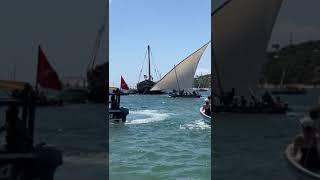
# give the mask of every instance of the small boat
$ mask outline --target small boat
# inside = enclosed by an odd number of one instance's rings
[[[120,107],[120,98],[121,94],[120,93],[120,89],[119,92],[113,93],[109,93],[109,96],[111,96],[111,101],[108,103],[112,106],[110,108],[108,105],[109,109],[108,111],[109,117],[109,121],[116,122],[126,122],[126,118],[129,113],[129,109],[124,107]]]
[[[36,100],[34,95],[35,93],[30,84],[23,84],[15,83],[13,84],[8,84],[7,89],[23,89],[24,94],[24,98],[18,99],[10,97],[0,100],[0,107],[5,106],[9,107],[7,108],[5,117],[6,121],[5,125],[6,137],[4,142],[0,146],[0,179],[54,179],[56,169],[63,164],[63,158],[62,151],[53,146],[46,145],[45,143],[35,144],[34,137],[34,133],[36,117]],[[25,112],[22,116],[19,112]],[[6,86],[3,83],[2,87]]]
[[[173,65],[175,66],[159,81],[150,89],[151,93],[153,91],[171,91],[173,92],[168,95],[171,97],[179,97],[194,98],[198,98],[202,96],[193,90],[192,90],[194,79],[195,73],[200,60],[210,41],[209,41],[200,48],[184,59],[177,65]]]
[[[288,166],[291,171],[294,175],[298,177],[298,179],[305,180],[320,180],[320,171],[318,172],[311,171],[302,166],[292,155],[293,148],[293,144],[289,144],[286,149],[285,152],[285,156],[288,163]]]
[[[200,109],[200,114],[202,115],[204,122],[208,123],[206,124],[211,124],[211,116],[206,115],[204,110],[202,106]]]

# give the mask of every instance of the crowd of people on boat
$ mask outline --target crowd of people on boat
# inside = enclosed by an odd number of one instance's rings
[[[320,115],[320,107],[316,107],[311,109],[307,115],[300,120],[301,128],[302,126],[302,132],[298,135],[295,137],[293,147],[293,155],[300,164],[306,168],[310,170],[320,170]]]
[[[178,90],[174,89],[172,90],[172,94],[182,96],[200,96],[199,92],[198,92],[194,90],[191,92],[182,90],[176,91]]]
[[[286,103],[282,101],[280,97],[273,98],[267,90],[260,98],[259,98],[254,95],[252,95],[248,98],[244,98],[246,97],[244,96],[237,97],[235,94],[235,88],[232,88],[230,92],[224,93],[220,96],[218,96],[220,101],[220,106],[238,108],[248,108],[246,107],[257,108],[267,107],[274,108],[282,108],[287,107]]]

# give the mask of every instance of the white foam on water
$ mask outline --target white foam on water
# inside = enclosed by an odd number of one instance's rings
[[[183,125],[180,125],[180,129],[199,129],[203,130],[205,129],[209,129],[212,127],[208,124],[206,123],[201,119],[197,119],[199,120],[196,120],[191,123]]]
[[[141,115],[145,117],[145,118],[134,119],[132,120],[127,120],[127,123],[125,124],[142,124],[155,122],[162,121],[168,118],[171,115],[168,113],[164,113],[157,110],[140,110],[136,111],[131,111],[130,114],[137,115]]]

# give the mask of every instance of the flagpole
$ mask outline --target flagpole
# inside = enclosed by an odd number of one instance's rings
[[[38,77],[39,73],[38,75],[39,63],[39,55],[41,47],[41,45],[38,45],[38,53],[36,54],[38,54],[37,58],[38,56],[37,61],[37,67],[36,72],[35,87],[35,91],[37,95],[38,93]]]

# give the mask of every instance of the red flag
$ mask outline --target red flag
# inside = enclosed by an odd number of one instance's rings
[[[45,55],[40,46],[39,47],[38,58],[37,77],[37,84],[40,84],[42,88],[47,88],[51,89],[60,90],[62,89],[62,83],[61,83],[57,74],[49,63]]]
[[[121,77],[121,89],[128,90],[129,90],[129,88],[125,81],[124,80],[122,76]]]

